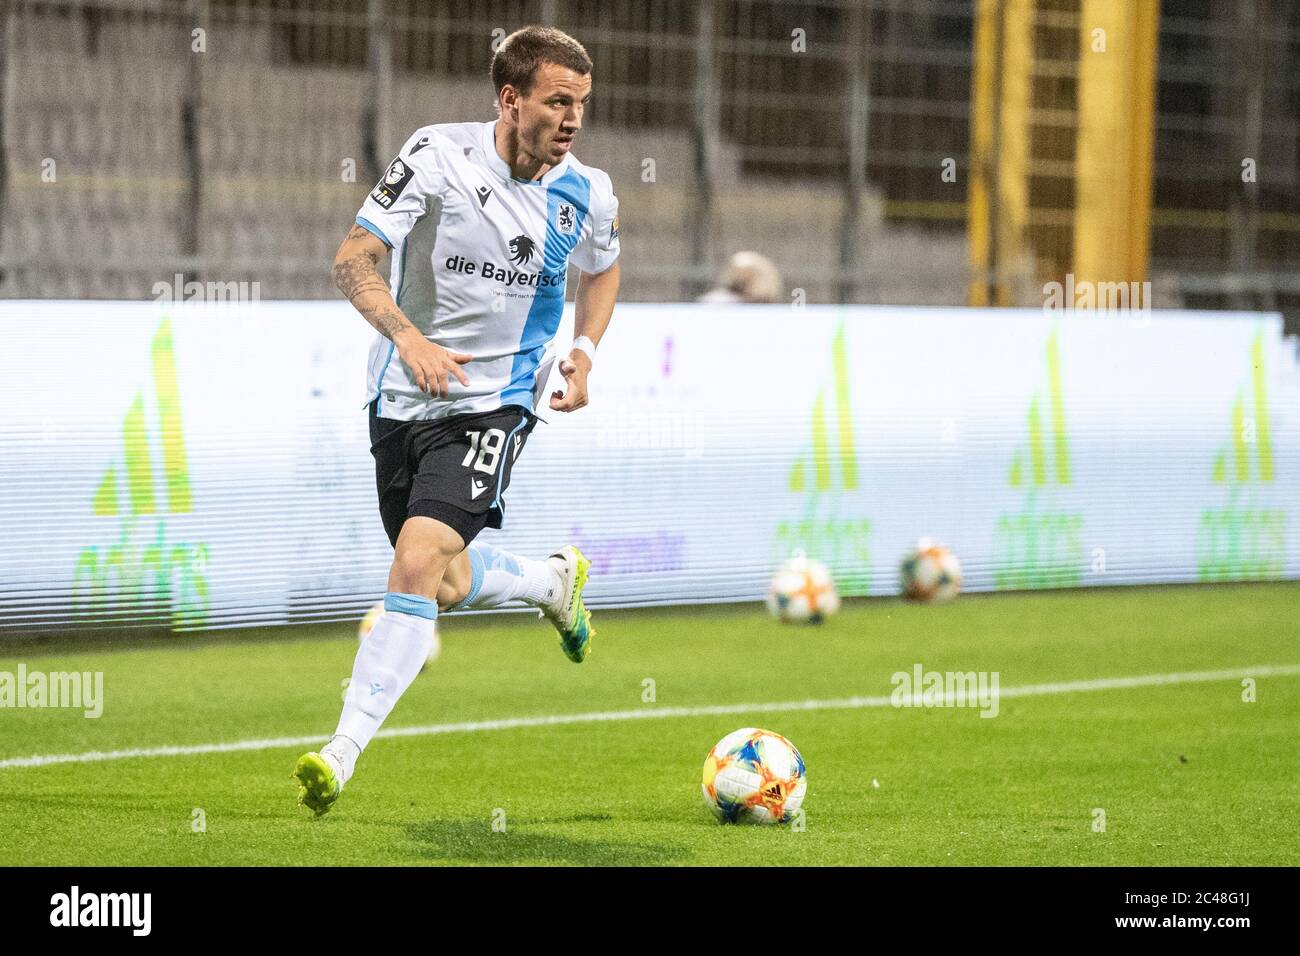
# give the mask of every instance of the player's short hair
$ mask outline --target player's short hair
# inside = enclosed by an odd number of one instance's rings
[[[577,40],[560,30],[543,26],[531,25],[520,29],[506,37],[494,55],[491,66],[491,76],[498,98],[505,85],[511,85],[524,96],[531,90],[538,68],[545,63],[555,64],[585,75],[592,71],[593,64],[585,49]]]

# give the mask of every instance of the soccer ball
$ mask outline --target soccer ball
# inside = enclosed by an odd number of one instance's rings
[[[795,746],[783,736],[763,729],[743,728],[725,736],[707,755],[703,768],[702,789],[705,803],[719,821],[729,823],[767,824],[788,822],[798,813],[808,787],[804,761]]]
[[[818,623],[839,610],[840,600],[829,571],[820,562],[798,555],[779,566],[771,581],[767,599],[769,613],[781,621],[796,623]]]
[[[912,600],[937,603],[947,601],[957,596],[961,588],[962,574],[959,562],[950,549],[927,538],[922,538],[915,549],[904,558],[900,566],[900,585],[904,596]]]
[[[373,628],[385,610],[382,600],[370,608],[362,619],[358,627],[358,643],[363,642]],[[432,644],[424,666],[426,667],[436,661],[440,655],[441,649],[441,644],[437,626],[435,621]]]

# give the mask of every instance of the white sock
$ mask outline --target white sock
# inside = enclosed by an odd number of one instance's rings
[[[351,776],[357,757],[369,743],[397,702],[424,666],[433,642],[437,603],[421,596],[390,593],[385,598],[385,610],[358,650],[340,719],[334,736],[326,747],[339,763],[345,777]]]
[[[330,761],[334,767],[340,788],[344,786],[354,773],[356,761],[360,754],[360,747],[356,742],[341,734],[336,734],[320,751],[322,757]]]
[[[529,559],[501,550],[489,545],[475,542],[467,549],[471,565],[472,581],[470,592],[457,608],[487,608],[498,607],[513,600],[521,600],[530,605],[537,607],[552,603],[563,589],[563,580],[559,572],[550,562]]]

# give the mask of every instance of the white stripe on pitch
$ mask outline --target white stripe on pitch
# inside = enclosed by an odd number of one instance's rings
[[[385,729],[376,734],[380,738],[409,737],[592,723],[740,714],[890,707],[891,695],[831,699],[689,707],[669,707],[510,718]],[[1000,689],[998,698],[1030,697],[1144,687],[1300,674],[1300,664],[1222,670],[1144,675],[1030,685]],[[326,740],[326,735],[246,740],[226,743],[180,745],[8,758],[0,761],[0,769],[153,757],[188,756],[309,746]],[[951,704],[953,694],[944,700]]]

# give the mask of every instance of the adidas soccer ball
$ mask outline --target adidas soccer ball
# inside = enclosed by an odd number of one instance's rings
[[[375,625],[385,609],[382,601],[369,608],[358,627],[358,643],[363,642]],[[441,651],[441,644],[436,621],[435,622],[432,645],[425,663],[426,667],[438,659]]]
[[[767,606],[770,613],[780,621],[796,623],[818,623],[839,610],[840,600],[829,571],[821,563],[799,555],[783,563],[774,574],[769,587]]]
[[[904,558],[900,566],[900,585],[904,596],[912,600],[937,603],[949,600],[957,596],[961,588],[962,574],[959,562],[950,549],[927,538],[922,538],[915,549]]]
[[[798,813],[806,793],[807,783],[804,761],[795,746],[783,736],[763,729],[744,728],[727,735],[710,751],[704,763],[702,788],[705,802],[719,821],[729,823],[767,824],[788,822]]]

